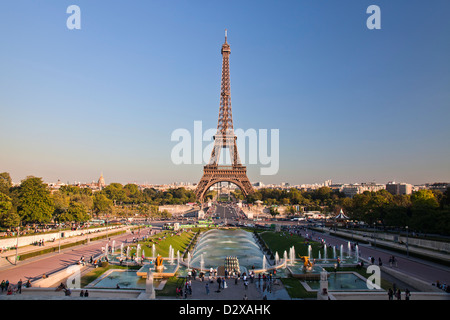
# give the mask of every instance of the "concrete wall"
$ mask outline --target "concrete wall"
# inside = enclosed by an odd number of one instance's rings
[[[79,297],[80,291],[86,289],[72,289],[72,294],[70,297],[65,295],[63,291],[55,291],[55,287],[49,288],[22,288],[22,295],[8,296],[4,297],[11,297],[11,299],[16,300],[19,298],[25,299],[34,297],[38,299],[47,299],[58,300],[65,299],[69,300],[80,299],[84,300],[87,299],[133,299],[133,300],[138,299],[141,294],[142,294],[142,290],[116,290],[96,289],[94,290],[88,289],[89,293],[89,297]]]
[[[415,246],[427,249],[433,249],[438,251],[442,251],[450,254],[450,242],[446,242],[429,240],[414,238],[413,237],[399,236],[394,234],[380,233],[375,233],[376,239],[378,239],[395,242],[400,242],[406,245],[407,239],[410,246]],[[354,234],[365,235],[367,239],[372,238],[373,233],[369,231],[364,232],[362,231],[354,231]],[[350,229],[346,231],[351,232]]]
[[[330,300],[388,300],[388,296],[387,292],[375,293],[367,292],[357,292],[353,293],[349,292],[330,292]],[[410,300],[450,300],[450,294],[445,293],[423,292],[411,292]],[[402,300],[405,300],[404,292],[402,292]],[[393,299],[396,300],[396,298]]]
[[[36,242],[43,240],[46,242],[52,241],[54,239],[55,240],[63,239],[75,236],[86,235],[84,234],[94,235],[101,231],[106,231],[106,226],[101,228],[97,228],[69,231],[56,232],[43,234],[34,235],[26,236],[22,236],[18,238],[18,246],[21,247],[31,245]],[[17,243],[17,237],[11,237],[13,238],[1,239],[0,242],[0,247],[8,248],[15,247]],[[109,231],[118,228],[116,227],[108,227]],[[61,233],[64,233],[64,237],[61,237]]]
[[[165,210],[166,210],[173,215],[178,215],[183,213],[194,208],[198,208],[199,207],[195,207],[186,205],[162,205],[164,206],[159,206],[159,211],[161,212]]]
[[[50,275],[46,278],[40,279],[32,282],[32,287],[38,288],[42,288],[55,287],[59,285],[62,282],[66,283],[65,279],[72,277],[76,278],[77,274],[81,279],[81,272],[85,267],[78,265],[72,265],[58,272],[54,273]]]
[[[403,273],[388,267],[382,266],[380,270],[392,276],[418,290],[428,292],[442,292],[442,290],[434,286],[432,286],[432,284],[413,277],[411,277]]]

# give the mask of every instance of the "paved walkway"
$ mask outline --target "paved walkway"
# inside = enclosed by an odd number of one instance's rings
[[[359,249],[360,257],[367,261],[369,256],[375,258],[375,263],[378,264],[378,258],[381,258],[384,267],[392,269],[403,273],[411,277],[416,278],[430,284],[434,283],[438,280],[442,283],[450,284],[450,268],[445,266],[441,265],[421,259],[408,257],[404,254],[396,253],[376,247],[360,244]],[[317,240],[318,237],[325,239],[328,245],[335,245],[339,246],[343,244],[345,249],[349,241],[326,233],[317,232],[314,232],[313,240]],[[392,266],[389,265],[389,259],[393,254],[397,260],[397,264]],[[305,236],[306,231],[302,231],[302,236]],[[311,229],[307,232],[311,235]]]
[[[102,254],[102,248],[109,242],[105,239],[90,242],[89,244],[77,246],[61,250],[61,253],[55,252],[38,256],[21,261],[16,265],[8,263],[0,268],[0,280],[8,280],[12,283],[17,283],[21,278],[24,283],[29,279],[33,282],[33,281],[41,278],[44,273],[48,275],[54,272],[61,270],[77,263],[81,256],[84,256],[88,261],[90,256],[94,256],[95,257]],[[116,247],[120,246],[121,242],[130,243],[133,237],[137,236],[136,234],[126,233],[124,234],[112,237],[111,240],[116,240]],[[141,230],[141,235],[145,234],[146,230]],[[75,241],[80,240],[75,238],[71,238],[71,241]]]
[[[22,255],[28,253],[35,252],[51,248],[53,248],[57,251],[59,251],[59,247],[68,244],[84,240],[101,236],[108,234],[112,234],[116,232],[130,229],[129,225],[124,227],[115,229],[111,229],[107,231],[102,231],[93,233],[70,237],[65,238],[53,242],[49,241],[45,242],[45,246],[32,245],[28,245],[17,248],[19,249],[6,250],[0,253],[0,270],[15,264],[15,260],[16,254],[20,257]]]
[[[209,281],[203,281],[197,280],[191,280],[192,286],[192,295],[188,295],[186,299],[195,300],[244,300],[245,296],[249,300],[262,300],[265,296],[267,300],[289,300],[291,299],[283,285],[278,279],[272,282],[255,279],[253,282],[249,281],[246,289],[243,280],[239,279],[236,285],[235,279],[226,279],[227,288],[219,290],[218,283],[214,279],[212,283]],[[209,294],[206,290],[206,283],[209,287]]]

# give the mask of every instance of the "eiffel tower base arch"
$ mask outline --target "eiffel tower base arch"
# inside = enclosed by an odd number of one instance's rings
[[[196,188],[195,193],[197,200],[203,203],[204,196],[211,186],[217,183],[224,182],[229,182],[234,184],[240,188],[244,196],[253,193],[253,188],[247,176],[245,166],[228,166],[208,165],[204,167],[204,172],[202,177]]]

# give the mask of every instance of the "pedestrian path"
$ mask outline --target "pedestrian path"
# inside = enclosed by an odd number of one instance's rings
[[[15,263],[16,256],[20,257],[21,255],[33,252],[36,252],[47,249],[52,248],[56,251],[61,247],[68,244],[87,239],[87,234],[83,235],[67,238],[61,239],[61,241],[45,242],[44,246],[33,245],[29,245],[21,247],[17,249],[3,251],[0,255],[0,270],[13,266]],[[108,233],[112,233],[110,229],[109,231],[103,231],[91,234],[91,236],[99,237]],[[116,232],[122,230],[126,230],[130,227],[123,227],[125,228],[116,229],[112,232]]]
[[[198,279],[191,281],[192,295],[187,295],[186,299],[197,300],[261,300],[265,299],[270,300],[289,300],[291,299],[283,285],[279,279],[274,280],[274,281],[254,279],[254,282],[249,281],[247,286],[245,286],[243,280],[240,279],[236,282],[234,278],[226,278],[226,288],[220,288],[216,280],[206,280],[202,281]],[[207,292],[206,285],[209,285],[209,293]]]

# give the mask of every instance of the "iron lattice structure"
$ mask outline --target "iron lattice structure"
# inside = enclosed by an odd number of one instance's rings
[[[237,148],[236,140],[237,138],[234,132],[233,126],[230,91],[230,81],[229,58],[231,51],[230,46],[227,42],[227,33],[225,30],[225,43],[222,45],[221,52],[223,58],[222,69],[221,90],[219,115],[216,135],[214,137],[214,144],[209,163],[204,168],[203,176],[197,186],[195,193],[198,200],[202,202],[205,195],[209,188],[215,184],[221,182],[229,182],[237,185],[245,196],[253,192],[253,188],[247,176],[246,167],[241,164]],[[231,165],[218,165],[222,149],[228,149],[230,155]]]

